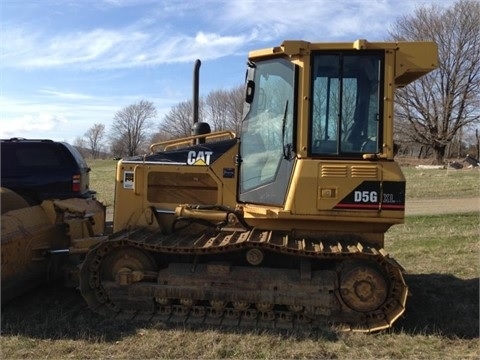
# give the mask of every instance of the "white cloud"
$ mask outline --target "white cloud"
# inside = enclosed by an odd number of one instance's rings
[[[9,121],[3,122],[0,132],[0,137],[4,138],[19,137],[36,137],[35,134],[36,134],[51,130],[59,126],[63,123],[66,123],[66,119],[60,116],[60,117],[54,114],[46,113],[29,113],[21,116],[21,117],[10,119]]]
[[[212,59],[237,53],[241,49],[252,49],[255,42],[265,43],[274,38],[282,38],[289,34],[304,35],[313,40],[321,40],[333,35],[338,36],[358,30],[359,26],[351,27],[340,22],[340,18],[361,19],[370,26],[380,23],[385,24],[385,16],[389,9],[383,2],[369,1],[367,7],[364,0],[338,0],[334,6],[326,6],[326,1],[247,1],[225,2],[217,1],[198,4],[190,4],[179,7],[175,2],[161,2],[147,17],[133,18],[132,22],[107,28],[95,27],[81,31],[73,31],[67,28],[53,36],[48,26],[32,29],[29,25],[10,24],[4,27],[3,48],[0,58],[5,68],[24,68],[29,69],[48,68],[113,69],[167,63],[191,61],[197,58]],[[133,6],[131,1],[107,1],[108,6]],[[178,21],[186,21],[191,23],[194,33],[189,35],[186,27],[178,28]],[[160,9],[168,13],[170,17],[166,16]]]
[[[211,59],[228,55],[234,52],[248,40],[242,35],[238,36],[222,36],[218,34],[199,32],[193,36],[178,34],[150,34],[140,31],[133,32],[129,29],[111,30],[96,29],[88,32],[67,33],[50,38],[45,34],[37,34],[21,29],[12,29],[4,35],[6,39],[16,39],[6,41],[3,53],[0,57],[4,68],[21,68],[28,69],[51,68],[110,69],[126,68],[167,63],[190,61],[199,57]]]
[[[63,93],[49,89],[39,91],[41,96],[17,98],[0,96],[0,137],[5,138],[15,137],[34,138],[47,138],[55,140],[62,140],[73,141],[72,134],[82,136],[87,129],[96,122],[105,122],[110,120],[115,108],[101,101],[92,102],[87,95],[82,99],[73,94]]]
[[[86,68],[95,67],[103,67],[113,55],[123,54],[119,60],[125,60],[130,54],[148,41],[149,35],[139,32],[130,33],[100,29],[84,32],[69,33],[55,36],[50,38],[45,34],[29,32],[22,29],[6,29],[5,39],[16,39],[5,41],[2,59],[4,67],[21,68],[37,68],[60,67],[75,65]]]
[[[59,98],[59,99],[80,100],[84,100],[90,99],[94,98],[90,95],[68,92],[63,92],[51,89],[41,89],[37,92]]]

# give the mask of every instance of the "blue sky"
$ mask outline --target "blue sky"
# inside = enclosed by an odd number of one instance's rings
[[[211,90],[229,89],[243,83],[247,51],[280,45],[284,39],[298,39],[310,41],[352,41],[362,37],[373,42],[385,40],[389,26],[401,15],[411,15],[417,6],[436,4],[449,7],[455,0],[298,0],[294,1],[272,0],[194,0],[190,1],[150,0],[0,0],[0,137],[49,138],[73,143],[76,137],[81,137],[94,123],[103,123],[109,132],[115,112],[142,99],[154,102],[158,112],[157,125],[172,106],[192,98],[192,78],[195,59],[201,59],[200,82],[200,95],[207,95]]]

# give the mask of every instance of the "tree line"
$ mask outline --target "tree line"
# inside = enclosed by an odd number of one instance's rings
[[[155,121],[157,117],[157,112],[153,101],[141,100],[120,110],[115,113],[110,131],[107,131],[104,124],[95,124],[85,132],[83,136],[76,139],[74,145],[82,150],[86,156],[94,158],[109,156],[117,157],[130,156],[148,152],[149,144],[176,138],[191,136],[193,121],[193,101],[189,100],[181,102],[172,107],[155,128]],[[206,96],[199,99],[199,121],[210,123],[212,131],[231,130],[238,133],[240,129],[244,98],[243,85],[239,85],[229,90],[219,90],[213,91]]]
[[[459,0],[447,9],[438,5],[420,6],[411,14],[398,18],[389,31],[389,41],[436,41],[439,51],[439,68],[405,87],[397,90],[395,102],[395,140],[401,154],[432,157],[434,163],[442,164],[445,157],[472,155],[479,158],[480,140],[477,127],[480,123],[480,7],[479,0]],[[190,135],[193,121],[193,105],[191,99],[174,105],[155,128],[157,112],[152,101],[142,100],[118,111],[114,114],[112,127],[108,132],[103,124],[94,124],[83,136],[76,139],[74,145],[88,151],[88,155],[94,158],[106,153],[118,158],[148,152],[148,144]],[[199,121],[208,122],[214,131],[229,130],[239,133],[244,100],[244,85],[238,85],[231,89],[214,91],[199,99]]]

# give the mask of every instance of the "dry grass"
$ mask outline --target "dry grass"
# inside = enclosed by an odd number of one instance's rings
[[[386,248],[407,271],[406,281],[410,288],[410,295],[406,316],[395,326],[409,329],[426,331],[450,337],[476,338],[479,334],[479,313],[480,217],[478,213],[448,215],[407,217],[405,224],[395,226],[387,233]]]
[[[428,271],[432,271],[438,274],[451,274],[454,268],[455,275],[463,279],[478,277],[480,248],[480,213],[474,213],[470,214],[453,214],[447,217],[443,216],[407,217],[405,224],[392,227],[386,234],[386,247],[406,269],[413,269],[417,273],[424,273]],[[418,262],[419,258],[423,260]]]
[[[426,170],[409,167],[402,168],[407,181],[407,187],[406,189],[407,199],[420,198],[418,199],[435,198],[464,198],[476,196],[480,196],[480,169],[478,168],[456,170],[452,169],[439,169],[441,170],[430,169]]]
[[[108,207],[114,205],[114,201],[115,178],[117,161],[111,160],[95,160],[89,159],[88,163],[92,170],[90,173],[90,188],[97,191],[97,199],[102,202]]]

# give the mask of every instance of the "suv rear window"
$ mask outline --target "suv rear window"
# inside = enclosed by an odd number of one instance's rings
[[[72,146],[66,143],[49,140],[35,140],[14,138],[7,140],[1,140],[1,185],[20,194],[32,204],[38,203],[45,199],[54,198],[62,199],[74,197],[90,198],[95,196],[95,192],[89,189],[89,167],[79,152]]]
[[[50,146],[39,146],[35,144],[25,144],[21,147],[13,148],[12,149],[4,148],[2,150],[2,163],[8,168],[12,170],[16,169],[25,170],[28,168],[33,171],[41,169],[62,169],[71,168],[72,166],[71,160],[65,155],[64,151],[58,148]]]

